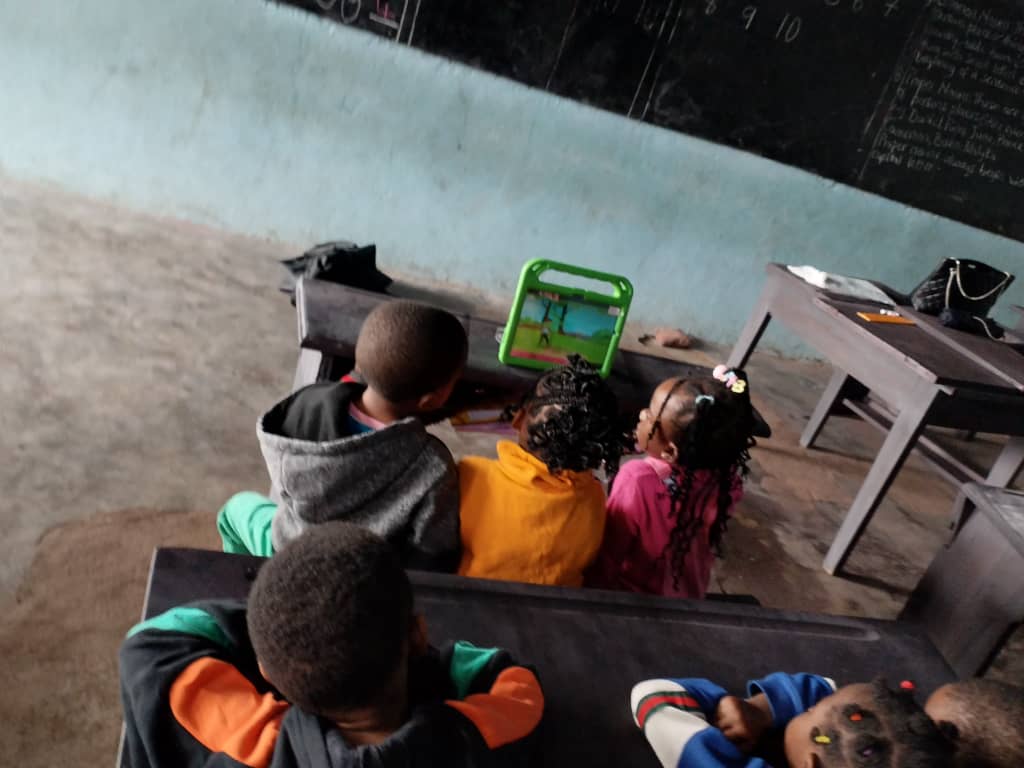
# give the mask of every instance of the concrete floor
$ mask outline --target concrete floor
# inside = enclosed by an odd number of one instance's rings
[[[78,737],[77,754],[101,759],[114,753],[118,712],[114,660],[118,641],[138,614],[148,552],[158,543],[212,544],[214,511],[234,490],[266,487],[265,473],[254,436],[257,415],[289,388],[296,352],[293,309],[275,287],[282,273],[274,261],[303,249],[220,232],[182,222],[141,215],[45,186],[0,177],[0,488],[5,492],[0,521],[0,686],[28,692],[0,704],[0,719],[17,725],[0,729],[0,752],[21,765],[49,765],[58,754],[44,726],[60,714],[47,690],[58,687],[67,701],[86,701],[97,727]],[[757,355],[749,368],[755,400],[776,433],[754,450],[748,491],[726,536],[726,557],[715,569],[716,590],[756,595],[767,607],[893,618],[942,541],[954,490],[916,459],[908,462],[851,559],[845,579],[829,577],[821,569],[821,560],[881,441],[869,426],[841,419],[827,424],[816,451],[801,450],[796,439],[830,372],[822,364]],[[1016,642],[997,664],[994,675],[1024,681],[1024,644]],[[984,438],[966,447],[979,464],[990,461],[999,445]],[[719,349],[681,355],[712,365],[722,356]],[[471,451],[482,444],[449,435],[457,452]],[[41,655],[38,635],[67,637]]]

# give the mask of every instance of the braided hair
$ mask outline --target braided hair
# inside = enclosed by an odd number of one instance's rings
[[[628,431],[624,429],[619,414],[617,397],[595,368],[578,355],[571,355],[567,364],[545,372],[523,399],[519,407],[526,417],[525,448],[546,464],[550,471],[557,474],[563,470],[584,471],[604,467],[611,475],[617,470],[620,457],[631,443]]]
[[[849,768],[946,768],[952,765],[955,746],[916,702],[911,691],[890,689],[882,678],[877,678],[870,685],[869,700],[846,705],[836,711],[830,723],[811,729],[811,740],[824,746],[824,765]]]
[[[726,529],[732,501],[731,494],[735,482],[748,474],[749,451],[756,443],[752,435],[754,420],[746,376],[742,371],[735,371],[736,377],[744,385],[729,387],[714,378],[677,379],[665,397],[656,420],[666,419],[672,428],[668,433],[677,450],[678,473],[674,472],[666,481],[674,524],[664,555],[671,558],[674,586],[678,587],[688,553],[704,522],[703,511],[711,500],[711,493],[716,495],[717,513],[709,532],[710,545],[717,556],[721,556],[721,542]],[[716,481],[694,493],[694,479],[699,470],[710,471]],[[666,404],[675,397],[677,406],[665,417]]]

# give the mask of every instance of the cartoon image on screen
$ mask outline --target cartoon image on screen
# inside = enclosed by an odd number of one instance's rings
[[[620,308],[550,292],[529,290],[523,302],[510,353],[511,357],[541,361],[558,365],[566,363],[569,355],[576,353],[597,366],[602,365],[614,336]]]

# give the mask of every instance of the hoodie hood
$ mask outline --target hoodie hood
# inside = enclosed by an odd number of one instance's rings
[[[274,406],[258,422],[258,438],[271,481],[271,498],[279,505],[273,521],[272,542],[275,550],[309,526],[340,519],[367,527],[385,538],[393,540],[409,538],[407,528],[413,513],[447,481],[456,495],[454,465],[450,454],[438,439],[427,433],[419,419],[407,418],[379,430],[327,440],[303,439],[288,434],[290,425],[333,420],[346,412],[353,395],[362,389],[357,385],[330,385],[326,388],[299,392]],[[307,434],[318,435],[325,431],[314,427]],[[457,494],[448,505],[457,511]]]

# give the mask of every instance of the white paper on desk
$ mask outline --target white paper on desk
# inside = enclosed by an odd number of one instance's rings
[[[889,306],[894,306],[894,302],[879,288],[867,280],[828,273],[811,266],[796,266],[788,265],[787,269],[793,274],[811,285],[831,293]]]

